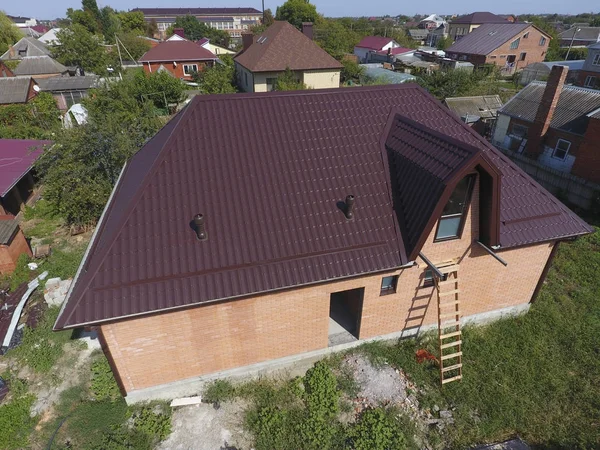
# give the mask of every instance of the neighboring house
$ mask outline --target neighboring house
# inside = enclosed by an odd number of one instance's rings
[[[564,85],[568,69],[564,66],[554,66],[546,83],[535,81],[529,84],[508,101],[499,112],[493,141],[495,145],[518,153],[522,153],[546,166],[559,171],[572,174],[596,183],[600,183],[600,154],[598,144],[600,140],[599,128],[597,124],[597,111],[600,107],[600,91],[572,86]]]
[[[56,77],[35,79],[41,92],[49,92],[53,96],[57,103],[59,110],[66,111],[72,106],[81,102],[81,99],[87,97],[88,91],[93,88],[97,87],[99,78],[96,76],[78,76],[72,77],[69,76],[65,77]]]
[[[362,39],[354,48],[353,54],[358,57],[360,63],[366,63],[370,62],[370,53],[383,52],[387,53],[388,49],[392,51],[397,48],[402,48],[394,39],[378,36],[367,36]]]
[[[578,75],[578,84],[585,87],[597,89],[600,89],[600,42],[589,46],[588,47],[588,54]]]
[[[6,15],[17,27],[22,28],[27,28],[36,26],[38,23],[36,19],[27,17]]]
[[[460,303],[465,319],[474,322],[526,311],[541,286],[557,243],[594,230],[418,85],[411,84],[265,93],[197,96],[128,162],[110,198],[53,329],[96,329],[116,378],[128,402],[198,393],[199,383],[217,373],[222,377],[247,373],[265,361],[280,364],[308,357],[313,358],[376,338],[397,338],[438,327],[437,293],[432,284],[439,271],[460,273]]]
[[[504,24],[509,23],[506,19],[502,17],[489,12],[475,12],[451,20],[449,23],[448,33],[452,41],[457,41],[470,33],[479,27],[484,24]]]
[[[408,29],[407,32],[410,38],[421,45],[423,45],[427,42],[430,31],[425,29]]]
[[[27,103],[37,95],[39,89],[35,81],[30,77],[0,77],[0,106],[12,104],[23,104]]]
[[[179,40],[170,40],[162,42],[149,50],[139,59],[139,63],[142,63],[145,71],[149,73],[156,72],[162,69],[170,72],[176,77],[183,80],[192,81],[194,73],[203,71],[207,67],[212,67],[217,59],[217,56],[208,50],[191,41],[182,38]]]
[[[16,269],[18,260],[21,255],[25,254],[31,257],[33,256],[28,243],[24,235],[19,226],[19,221],[12,216],[0,214],[0,275],[12,273]]]
[[[516,15],[510,14],[506,15],[504,14],[500,14],[499,17],[506,20],[507,21],[513,23],[517,22],[518,18]]]
[[[454,60],[471,62],[477,69],[486,64],[493,64],[497,66],[506,74],[514,73],[532,63],[544,61],[551,37],[533,25],[526,23],[509,23],[505,22],[500,24],[483,24],[456,42],[446,50],[446,56]]]
[[[25,57],[36,56],[50,56],[50,51],[45,44],[34,38],[29,37],[25,37],[20,39],[17,43],[9,47],[9,48],[0,58],[1,59],[6,60],[21,59]]]
[[[62,28],[52,28],[44,34],[38,38],[38,41],[43,43],[44,45],[51,46],[55,46],[60,45],[60,43],[58,39],[57,34],[61,29]]]
[[[533,81],[546,81],[550,73],[553,66],[557,65],[561,65],[565,66],[569,69],[566,82],[570,84],[576,84],[579,78],[579,74],[583,68],[585,60],[569,60],[567,61],[539,62],[530,64],[521,71],[519,75],[519,83],[522,85],[526,85]]]
[[[26,204],[31,197],[34,189],[34,179],[31,172],[34,163],[43,150],[44,145],[50,145],[51,141],[26,140],[8,139],[0,139],[0,214],[6,214],[17,215]]]
[[[562,48],[577,47],[582,48],[600,42],[600,27],[575,27],[575,26],[557,35]]]
[[[432,30],[436,29],[442,25],[446,24],[445,19],[438,15],[432,14],[419,22],[418,27],[422,29]]]
[[[37,79],[60,76],[69,74],[69,69],[49,56],[43,55],[45,56],[31,56],[23,57],[13,72],[15,76],[33,76]]]
[[[234,55],[236,52],[220,46],[210,43],[210,40],[208,38],[204,38],[196,42],[197,44],[206,49],[217,56],[227,54]]]
[[[496,122],[498,111],[502,106],[502,101],[498,95],[489,95],[487,96],[479,96],[446,98],[444,101],[445,105],[459,117],[463,122],[472,127],[480,134],[485,137],[491,137],[491,133]]]
[[[436,47],[439,41],[448,37],[448,24],[443,24],[435,29],[430,31],[429,35],[427,37],[426,44],[432,47]]]
[[[368,61],[371,63],[394,63],[401,57],[405,56],[412,55],[418,51],[410,48],[400,47],[395,48],[382,51],[372,52],[368,54]]]
[[[305,23],[301,32],[292,25],[285,21],[275,21],[270,27],[257,37],[247,34],[243,36],[244,48],[234,59],[239,86],[246,92],[264,92],[273,90],[278,76],[288,69],[294,72],[295,76],[309,88],[316,89],[339,87],[342,64],[317,45],[312,39],[312,24]]]
[[[234,38],[241,38],[241,34],[247,31],[253,26],[259,24],[262,17],[262,12],[254,8],[244,7],[239,8],[134,8],[132,12],[139,11],[143,13],[146,21],[149,22],[155,20],[157,24],[160,36],[164,39],[166,30],[175,22],[176,18],[188,15],[193,15],[200,21],[215,29],[226,31]]]

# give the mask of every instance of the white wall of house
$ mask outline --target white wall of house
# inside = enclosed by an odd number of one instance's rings
[[[254,92],[254,77],[253,73],[248,70],[237,62],[235,62],[235,68],[239,87],[245,92]]]
[[[544,150],[542,154],[538,158],[538,162],[546,166],[564,173],[570,173],[572,168],[575,161],[575,156],[568,153],[564,160],[557,158],[552,156],[555,149],[544,145]]]
[[[354,47],[354,55],[358,56],[361,63],[365,63],[369,62],[369,53],[374,52],[374,50],[364,48],[360,47]],[[381,49],[383,51],[390,49],[401,47],[396,41],[392,40]]]
[[[309,89],[314,89],[337,88],[340,86],[340,70],[317,70],[313,71],[303,71],[303,81]]]
[[[238,83],[241,89],[246,92],[266,92],[271,91],[276,78],[282,73],[280,72],[263,72],[253,73],[248,70],[236,62],[235,66],[237,75]],[[340,70],[314,70],[312,71],[297,72],[297,78],[306,84],[308,88],[313,89],[338,88],[340,84]]]

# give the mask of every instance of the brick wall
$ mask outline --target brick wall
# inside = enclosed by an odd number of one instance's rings
[[[571,172],[572,174],[593,182],[600,184],[600,154],[599,150],[600,136],[600,119],[594,119],[590,118],[584,139],[578,150],[576,159]]]
[[[18,230],[10,245],[0,245],[0,274],[11,273],[15,270],[17,261],[21,254],[25,253],[31,257],[32,253],[30,248],[21,230]]]
[[[196,64],[198,67],[198,71],[202,71],[207,66],[211,67],[212,62],[201,61],[178,62],[176,67],[172,61],[168,62],[159,62],[143,63],[144,72],[151,73],[157,72],[161,65],[175,76],[176,78],[188,80],[192,80],[192,77],[184,74],[183,65],[189,65]]]
[[[578,75],[577,84],[579,86],[588,87],[593,88],[600,89],[600,70],[592,72],[592,71],[581,70]],[[585,82],[588,76],[594,77],[595,85],[591,86],[585,86]]]
[[[530,64],[537,62],[543,62],[550,42],[550,38],[544,35],[531,25],[518,35],[511,39],[488,55],[485,62],[495,64],[503,68],[509,55],[515,55],[515,71],[520,70]],[[510,46],[513,41],[520,37],[520,41],[517,49],[511,49]],[[540,45],[540,39],[544,36],[546,40],[544,45]],[[525,60],[520,60],[520,54],[525,52]],[[528,38],[522,37],[529,32]]]
[[[359,337],[367,338],[399,331],[420,324],[436,323],[436,305],[432,287],[423,288],[424,263],[399,271],[361,277],[233,301],[224,302],[103,325],[102,332],[113,357],[116,368],[126,390],[130,391],[290,355],[325,348],[328,344],[329,300],[332,292],[364,287],[364,297]],[[529,302],[552,248],[552,244],[543,244],[500,252],[509,264],[506,268],[472,242],[478,236],[478,185],[476,185],[461,239],[433,244],[435,228],[422,251],[434,263],[456,258],[460,260],[460,283],[463,315],[471,315]],[[396,294],[380,296],[381,278],[393,274],[399,275]]]

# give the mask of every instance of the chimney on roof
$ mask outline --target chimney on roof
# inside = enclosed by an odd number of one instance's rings
[[[345,200],[344,214],[345,214],[346,219],[350,220],[353,219],[353,207],[355,199],[354,195],[348,195]]]
[[[556,65],[552,68],[536,113],[533,126],[531,126],[528,136],[527,152],[536,156],[543,151],[542,146],[544,142],[546,134],[549,128],[568,73],[568,67],[564,66]]]
[[[311,22],[303,22],[302,25],[302,33],[310,39],[313,40],[313,23]]]
[[[179,36],[183,38],[185,38],[184,29],[182,28],[174,28],[173,31],[174,34]]]
[[[243,51],[246,51],[254,42],[254,35],[251,33],[243,33],[242,35]]]
[[[9,58],[13,59],[15,55],[15,51],[13,46],[11,44],[9,47]]]
[[[193,221],[198,240],[207,240],[208,236],[207,232],[205,230],[204,218],[203,214],[196,214],[193,219]]]

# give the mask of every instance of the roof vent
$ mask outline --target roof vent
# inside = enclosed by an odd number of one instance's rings
[[[354,195],[348,195],[345,200],[344,214],[345,214],[346,219],[350,220],[353,219],[353,207],[355,200],[355,199]]]
[[[204,218],[203,214],[196,214],[193,219],[194,226],[197,236],[198,240],[207,240],[208,236],[207,232],[205,230]]]

